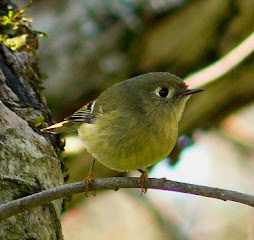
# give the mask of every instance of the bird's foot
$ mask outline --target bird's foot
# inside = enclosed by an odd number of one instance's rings
[[[146,185],[147,185],[147,183],[148,175],[146,171],[142,169],[138,169],[139,172],[141,172],[141,176],[139,177],[139,181],[141,188],[141,195],[145,194],[146,193],[148,189]]]
[[[84,190],[86,197],[88,197],[88,193],[92,182],[93,182],[95,178],[93,173],[89,173],[89,174],[84,180],[85,190]],[[94,190],[91,191],[93,196],[97,195],[96,194],[96,191]]]
[[[94,158],[90,169],[89,172],[88,176],[84,179],[85,191],[84,189],[86,197],[88,197],[88,194],[89,188],[91,184],[94,180],[95,178],[93,172],[94,167],[95,163],[96,160]],[[96,191],[94,190],[92,190],[92,195],[94,196],[96,195]]]

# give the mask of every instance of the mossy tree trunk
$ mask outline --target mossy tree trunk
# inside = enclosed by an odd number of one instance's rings
[[[59,143],[54,138],[50,139],[42,136],[38,128],[45,120],[50,122],[51,116],[40,93],[42,89],[41,85],[42,83],[41,76],[38,70],[35,48],[30,46],[28,50],[19,51],[11,50],[5,46],[2,41],[0,44],[0,203],[6,202],[59,185],[63,183],[63,177],[60,160],[57,155],[57,150]],[[0,223],[0,239],[10,240],[19,239],[63,239],[61,229],[60,220],[60,216],[62,205],[62,200],[58,200],[45,205],[35,208],[12,217]]]

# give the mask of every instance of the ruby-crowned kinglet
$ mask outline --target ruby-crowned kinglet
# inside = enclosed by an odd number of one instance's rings
[[[202,91],[201,89],[188,89],[183,80],[173,74],[161,72],[154,72],[141,75],[116,84],[102,93],[97,99],[89,103],[74,113],[72,116],[65,118],[65,121],[53,125],[41,130],[53,133],[60,133],[77,129],[80,137],[82,139],[87,150],[94,158],[107,167],[119,171],[124,171],[145,168],[154,164],[169,155],[175,145],[178,134],[178,125],[185,107],[186,102],[192,94]]]

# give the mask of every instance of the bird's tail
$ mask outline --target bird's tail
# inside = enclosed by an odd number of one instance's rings
[[[56,134],[72,131],[78,130],[76,129],[79,127],[80,123],[73,122],[69,121],[65,120],[67,121],[63,121],[59,123],[54,124],[48,127],[41,129],[42,132],[47,132],[51,133]]]

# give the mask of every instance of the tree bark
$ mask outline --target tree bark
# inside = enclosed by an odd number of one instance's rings
[[[5,47],[4,44],[0,43],[0,203],[6,202],[59,185],[63,183],[63,176],[60,163],[56,151],[58,143],[56,140],[46,138],[40,134],[38,126],[43,123],[44,118],[51,121],[51,116],[40,93],[42,89],[41,85],[42,83],[36,60],[35,51],[12,51]],[[62,205],[62,200],[57,200],[45,205],[30,210],[12,217],[0,223],[0,239],[10,240],[17,239],[63,239],[61,229],[60,220],[60,216]]]

